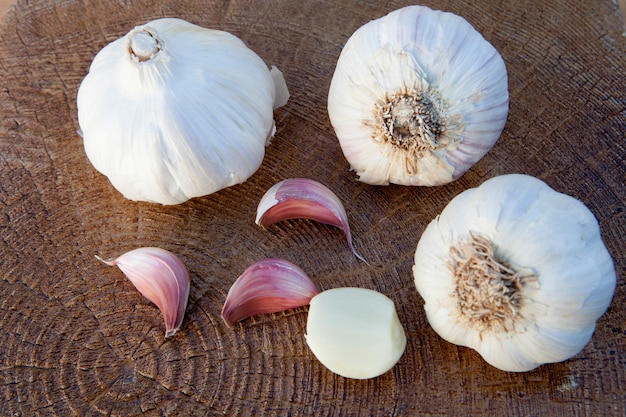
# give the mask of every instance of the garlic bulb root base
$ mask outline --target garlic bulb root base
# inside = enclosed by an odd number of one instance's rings
[[[449,135],[443,134],[446,129],[446,122],[443,118],[440,103],[441,97],[435,90],[419,91],[413,88],[404,87],[399,91],[387,93],[384,99],[375,104],[375,123],[370,125],[373,131],[372,140],[382,145],[389,144],[397,152],[406,154],[404,160],[406,172],[410,175],[417,174],[419,168],[417,162],[428,153],[449,146],[453,140]]]

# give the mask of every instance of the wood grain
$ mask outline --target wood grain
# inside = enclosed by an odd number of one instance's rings
[[[11,0],[0,0],[0,16],[4,15],[9,8],[13,3],[13,1]]]
[[[626,43],[617,6],[613,0],[535,2],[531,0],[423,1],[428,6],[457,13],[471,22],[501,52],[509,72],[511,107],[506,129],[493,150],[457,182],[439,188],[373,187],[357,182],[341,152],[325,111],[326,96],[336,60],[346,39],[359,25],[408,3],[404,1],[276,1],[52,0],[18,2],[4,17],[0,31],[0,416],[286,416],[307,415],[328,416],[622,416],[626,414],[626,187],[625,137],[626,125]],[[475,352],[443,342],[428,325],[411,277],[412,257],[422,230],[456,194],[496,175],[515,172],[537,176],[558,190],[581,200],[596,214],[619,277],[615,297],[588,346],[573,359],[525,373],[505,373],[488,366]],[[172,208],[127,201],[87,162],[77,130],[76,91],[96,51],[137,24],[163,16],[174,16],[238,35],[267,62],[282,69],[292,94],[289,104],[275,113],[279,128],[260,170],[246,183]],[[249,264],[269,256],[284,257],[304,268],[322,289],[356,285],[381,291],[395,301],[408,338],[407,350],[393,371],[373,380],[355,381],[333,375],[315,360],[303,340],[307,309],[250,319],[229,330],[219,318],[228,287]],[[136,247],[155,245],[177,252],[190,271],[192,282],[189,306],[182,330],[164,341],[162,320],[156,307],[143,298],[118,270],[101,264],[93,256],[113,257]],[[309,221],[286,221],[265,231],[253,225],[256,205],[263,192],[280,179],[298,176],[316,179],[330,186],[345,203],[358,251],[372,263],[370,267],[352,257],[339,230]]]

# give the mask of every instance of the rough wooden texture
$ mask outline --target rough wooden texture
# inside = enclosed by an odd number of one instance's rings
[[[625,66],[626,40],[616,3],[610,0],[424,1],[426,5],[463,15],[500,50],[509,70],[511,103],[507,127],[494,149],[456,183],[436,188],[373,187],[357,182],[342,154],[325,111],[326,97],[334,66],[345,40],[361,25],[408,2],[344,1],[137,1],[49,0],[17,2],[4,17],[0,34],[0,416],[238,416],[410,416],[513,416],[623,416],[626,412],[626,259]],[[504,373],[489,366],[473,351],[446,343],[430,329],[411,278],[412,256],[422,230],[455,195],[496,175],[515,172],[537,176],[558,190],[581,199],[598,217],[607,247],[614,258],[618,279],[615,297],[588,346],[573,359],[525,373]],[[240,37],[268,63],[282,68],[293,96],[287,106],[277,111],[278,132],[260,169],[247,183],[173,207],[127,201],[89,164],[77,133],[76,90],[97,50],[138,24],[163,16],[177,16],[204,26],[227,30]],[[312,356],[303,339],[307,309],[251,319],[229,330],[220,319],[221,305],[232,282],[249,264],[269,256],[284,257],[301,266],[324,289],[340,286],[359,286],[379,290],[394,299],[409,340],[406,352],[393,371],[373,380],[348,380],[330,373]],[[93,256],[113,257],[135,247],[157,245],[176,252],[188,266],[192,280],[190,300],[182,331],[165,341],[162,319],[156,307],[143,298],[117,269],[100,264]],[[264,230],[254,225],[255,206],[266,189],[280,179],[304,175],[329,185],[345,203],[358,251],[370,261],[370,267],[352,257],[340,230],[307,221],[288,221]]]

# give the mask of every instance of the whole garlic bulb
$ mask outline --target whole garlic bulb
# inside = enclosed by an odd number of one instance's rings
[[[616,284],[616,276],[612,260],[601,238],[599,226],[594,216],[584,204],[572,197],[557,192],[538,179],[529,176],[513,174],[492,178],[476,188],[467,190],[453,199],[438,217],[427,226],[417,246],[413,271],[417,289],[424,300],[427,317],[434,330],[447,341],[475,349],[490,364],[504,371],[529,371],[543,364],[563,361],[577,354],[590,341],[597,319],[608,309]]]
[[[509,98],[505,63],[495,48],[463,18],[451,13],[431,10],[427,7],[415,5],[397,10],[358,29],[348,40],[339,57],[329,90],[328,103],[329,116],[346,158],[361,181],[376,185],[398,184],[431,186],[444,184],[458,178],[489,151],[500,136],[507,118]]]
[[[206,195],[247,180],[261,165],[265,148],[275,131],[273,109],[284,105],[288,98],[288,91],[281,73],[275,67],[270,71],[261,58],[236,37],[226,32],[207,29],[176,18],[162,18],[132,29],[128,34],[104,47],[95,57],[77,93],[78,119],[87,156],[96,169],[107,176],[113,185],[128,199],[176,205],[194,197]]]

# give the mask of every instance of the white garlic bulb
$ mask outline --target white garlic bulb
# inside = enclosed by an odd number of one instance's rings
[[[513,174],[492,178],[476,188],[467,190],[453,199],[438,217],[427,226],[417,246],[413,271],[417,289],[424,300],[427,317],[434,330],[447,341],[475,349],[490,364],[504,371],[528,371],[543,364],[563,361],[577,354],[590,341],[597,319],[608,309],[616,284],[616,275],[611,257],[602,240],[598,223],[588,208],[575,198],[557,192],[538,179],[524,175]]]
[[[495,48],[463,18],[451,13],[431,10],[427,7],[415,5],[397,10],[379,19],[369,22],[354,32],[342,50],[331,83],[328,99],[329,117],[346,158],[361,181],[376,185],[398,184],[431,186],[444,184],[458,178],[491,149],[501,134],[507,118],[509,98],[505,63]]]
[[[191,198],[206,195],[245,181],[259,168],[264,155],[265,147],[275,132],[273,109],[285,104],[288,98],[288,91],[281,73],[274,67],[271,72],[261,58],[236,37],[226,32],[204,28],[179,19],[165,17],[134,28],[128,34],[104,47],[95,57],[77,95],[78,119],[87,156],[96,169],[107,176],[113,185],[128,199],[177,205]]]

